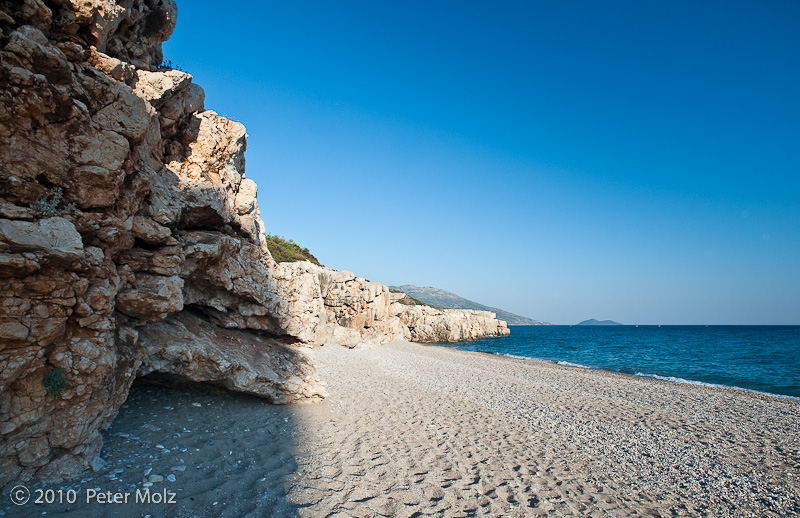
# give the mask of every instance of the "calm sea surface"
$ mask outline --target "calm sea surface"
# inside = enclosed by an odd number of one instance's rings
[[[740,388],[796,398],[800,398],[800,326],[546,326],[510,326],[511,336],[445,345],[459,349],[541,360],[684,383],[706,384]]]

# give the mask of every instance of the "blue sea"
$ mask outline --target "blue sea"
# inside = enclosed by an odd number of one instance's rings
[[[484,339],[453,344],[439,344],[461,349],[529,359],[543,360],[561,364],[609,371],[676,382],[731,387],[800,399],[800,326],[510,326],[510,337]]]

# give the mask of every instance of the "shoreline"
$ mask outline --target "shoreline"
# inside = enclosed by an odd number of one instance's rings
[[[797,359],[800,325],[719,325],[715,326],[665,325],[666,331],[653,326],[642,335],[630,325],[610,326],[560,326],[562,332],[539,331],[533,326],[511,326],[512,333],[507,342],[493,342],[490,338],[452,345],[460,349],[484,352],[516,358],[541,361],[639,377],[686,384],[740,390],[776,397],[800,401],[799,366]]]
[[[800,397],[773,393],[740,387],[712,383],[675,377],[641,373],[631,374],[624,372],[561,361],[554,361],[508,354],[504,353],[490,353],[479,351],[471,351],[437,343],[418,343],[418,345],[456,350],[465,353],[490,356],[548,365],[615,375],[662,383],[672,383],[680,385],[686,385],[728,391],[740,392],[756,396],[789,400],[800,403]]]
[[[97,504],[33,506],[36,513],[58,516],[78,511],[88,518],[107,516],[302,516],[520,516],[788,516],[800,514],[800,403],[735,390],[669,383],[626,375],[455,349],[447,346],[394,342],[380,347],[355,349],[326,345],[317,350],[320,375],[327,383],[330,396],[318,404],[275,406],[253,397],[180,390],[150,385],[137,385],[105,436],[105,469],[62,484],[40,484],[33,488],[72,489],[85,499],[88,490],[134,492],[146,489],[175,493],[176,504]],[[25,516],[31,509],[0,507],[8,516]]]

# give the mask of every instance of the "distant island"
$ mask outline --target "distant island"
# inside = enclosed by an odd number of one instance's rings
[[[600,321],[595,319],[590,319],[581,322],[575,325],[584,326],[620,326],[625,325],[611,320],[604,320]]]
[[[553,325],[547,322],[544,322],[511,313],[498,308],[490,307],[469,300],[447,291],[432,287],[419,287],[412,285],[403,285],[401,286],[390,286],[390,289],[402,292],[424,303],[438,308],[449,309],[469,309],[485,311],[490,311],[496,313],[498,319],[505,321],[510,325]]]

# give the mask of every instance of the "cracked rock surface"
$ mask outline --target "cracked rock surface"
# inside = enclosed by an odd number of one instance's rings
[[[136,376],[155,375],[176,381],[211,384],[259,396],[274,403],[321,399],[327,394],[317,374],[314,347],[334,342],[351,347],[380,344],[396,339],[438,340],[453,330],[452,339],[475,338],[472,324],[438,325],[435,315],[394,312],[387,286],[305,262],[277,264],[267,250],[255,183],[245,175],[246,128],[204,108],[204,92],[185,72],[163,68],[161,46],[174,29],[178,10],[173,0],[19,0],[0,2],[0,242],[0,487],[32,479],[59,480],[97,466],[102,444],[100,432],[110,425]],[[437,329],[425,339],[423,329]]]
[[[0,158],[4,164],[0,178],[0,486],[32,478],[61,479],[91,467],[102,447],[100,433],[114,418],[135,376],[157,373],[188,381],[216,384],[278,402],[325,396],[314,366],[312,334],[294,325],[272,271],[278,268],[264,245],[264,227],[257,204],[255,183],[244,177],[245,127],[203,108],[204,93],[188,73],[161,68],[161,44],[174,29],[178,9],[172,0],[114,0],[52,1],[29,0],[2,3],[0,54]]]

